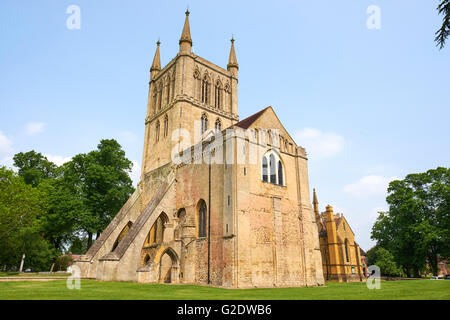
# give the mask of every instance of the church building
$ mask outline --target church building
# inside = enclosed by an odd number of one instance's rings
[[[295,143],[278,118],[273,108],[268,107],[241,121],[238,114],[238,65],[233,38],[226,68],[221,67],[193,53],[188,11],[187,10],[177,55],[166,65],[161,68],[159,40],[150,70],[150,75],[141,176],[137,189],[87,252],[74,263],[80,268],[82,278],[92,278],[104,281],[133,281],[141,283],[166,283],[207,284],[231,288],[313,286],[325,284],[317,221],[310,200],[306,150]]]
[[[318,227],[322,260],[322,267],[325,281],[333,281],[344,282],[361,281],[365,280],[365,276],[367,273],[367,261],[365,252],[359,246],[355,239],[355,235],[343,214],[334,214],[332,206],[327,205],[326,211],[320,214],[316,192],[314,188],[313,193],[313,202],[314,210]]]

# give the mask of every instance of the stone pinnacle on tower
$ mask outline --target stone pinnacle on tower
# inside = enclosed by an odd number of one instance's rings
[[[313,192],[313,202],[314,210],[315,214],[319,215],[318,202],[316,192],[314,187]]]
[[[150,70],[152,77],[159,71],[161,70],[160,55],[160,48],[159,50],[160,45],[160,41],[158,40],[157,42],[157,46],[155,54],[152,65],[150,69]]]
[[[189,17],[190,13],[188,9],[185,13],[186,15],[185,21],[183,29],[180,40],[179,41],[180,49],[180,53],[186,54],[190,53],[192,45],[192,41],[190,32]]]
[[[239,68],[239,66],[237,62],[235,50],[234,45],[234,37],[232,37],[231,42],[231,47],[230,51],[229,60],[227,67],[227,70],[233,72],[234,75],[237,76],[237,72]]]

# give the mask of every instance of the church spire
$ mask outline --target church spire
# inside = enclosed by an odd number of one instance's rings
[[[157,46],[155,54],[152,65],[150,69],[151,74],[154,74],[155,70],[156,72],[161,70],[160,55],[160,48],[159,50],[160,45],[160,41],[158,39],[157,44]]]
[[[180,40],[179,39],[180,49],[180,53],[190,53],[190,52],[192,45],[192,41],[190,31],[189,16],[190,12],[187,9],[185,13],[186,15],[185,21],[184,25]]]
[[[237,77],[237,72],[239,68],[239,66],[237,62],[235,50],[234,45],[234,37],[232,37],[231,42],[231,47],[230,51],[229,60],[227,67],[227,71],[232,71]]]

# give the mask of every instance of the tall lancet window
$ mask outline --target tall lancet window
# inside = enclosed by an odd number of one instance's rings
[[[201,119],[201,134],[205,133],[208,127],[208,120],[206,114],[203,113]]]
[[[348,241],[346,238],[345,243],[345,248],[346,262],[349,262],[348,249]]]
[[[153,91],[153,99],[152,104],[153,114],[156,114],[157,110],[157,92],[156,87]]]
[[[160,87],[158,97],[159,95],[158,102],[158,111],[162,110],[161,109],[162,103],[162,87]]]
[[[167,137],[168,135],[168,117],[166,113],[164,120],[164,137]]]
[[[160,124],[159,119],[156,124],[155,137],[155,141],[158,142],[159,140],[160,128]]]
[[[222,102],[222,87],[219,81],[217,81],[215,88],[215,94],[214,92],[215,102],[215,107],[219,109],[221,108]]]
[[[208,82],[207,76],[205,75],[202,81],[202,99],[201,101],[206,104],[208,104],[209,83]]]
[[[171,95],[171,99],[173,100],[175,95],[175,74],[173,74],[172,77]]]
[[[170,94],[171,90],[170,85],[170,78],[168,78],[167,83],[166,101],[166,104],[168,104],[170,100]]]

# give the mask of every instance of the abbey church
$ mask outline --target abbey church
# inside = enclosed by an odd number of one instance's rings
[[[137,189],[88,251],[74,263],[80,268],[82,278],[92,278],[104,281],[133,281],[141,283],[164,283],[207,284],[231,288],[313,286],[325,284],[317,217],[311,205],[306,150],[295,143],[278,118],[272,107],[268,107],[241,121],[238,114],[238,65],[233,38],[226,69],[193,53],[188,10],[179,42],[179,53],[165,66],[161,68],[159,40],[150,70],[150,77],[141,176]]]

